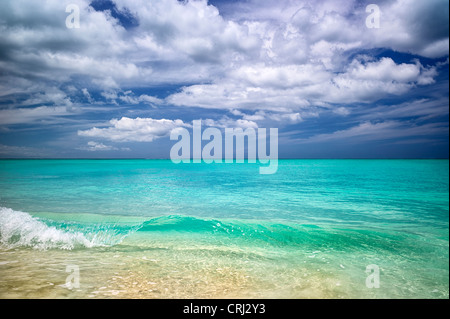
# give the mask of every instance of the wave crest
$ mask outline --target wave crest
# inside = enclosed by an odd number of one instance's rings
[[[88,248],[106,246],[111,246],[120,243],[133,229],[129,228],[125,233],[121,228],[116,228],[110,225],[101,225],[91,226],[84,229],[78,225],[74,224],[60,224],[50,225],[38,218],[32,216],[26,212],[16,211],[9,208],[0,207],[0,245],[5,248],[10,249],[18,247],[30,247],[41,250],[54,249],[64,249],[69,250],[77,248]]]

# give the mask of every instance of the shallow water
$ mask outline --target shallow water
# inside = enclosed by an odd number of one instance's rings
[[[169,161],[149,160],[1,160],[0,165],[0,238],[0,298],[448,298],[448,160],[280,160],[278,172],[273,175],[259,175],[256,164],[174,164]],[[379,288],[369,288],[366,283],[372,272],[365,270],[370,264],[379,268]],[[79,287],[70,287],[75,269],[79,272]]]

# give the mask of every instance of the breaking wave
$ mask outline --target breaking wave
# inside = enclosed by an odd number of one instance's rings
[[[130,232],[134,231],[134,227],[119,227],[115,225],[106,224],[92,225],[87,226],[75,223],[58,223],[54,221],[48,221],[32,216],[26,212],[16,211],[9,208],[0,207],[0,244],[3,248],[10,249],[18,247],[30,247],[43,250],[50,249],[64,249],[69,250],[77,248],[87,248],[107,246],[111,246],[120,243]]]

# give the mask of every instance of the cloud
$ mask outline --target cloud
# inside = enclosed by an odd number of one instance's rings
[[[397,64],[390,58],[385,57],[377,61],[365,62],[355,58],[346,69],[344,73],[338,74],[332,78],[331,83],[326,89],[326,93],[321,98],[322,101],[334,103],[342,103],[373,102],[391,95],[402,95],[419,85],[425,85],[433,83],[437,73],[434,67],[425,68],[417,61],[414,63],[405,63]]]
[[[225,116],[218,120],[208,119],[206,119],[202,120],[202,124],[206,125],[207,126],[219,128],[240,128],[244,129],[249,128],[254,128],[254,129],[258,128],[258,124],[255,122],[250,120],[244,119],[239,119],[235,120],[230,118],[226,116]]]
[[[358,80],[365,80],[386,81],[390,82],[394,81],[399,82],[411,82],[418,81],[421,67],[420,63],[414,64],[408,64],[404,63],[400,64],[396,64],[391,58],[383,58],[378,61],[364,64],[359,61],[355,60],[351,63],[346,75]]]
[[[8,109],[0,110],[0,125],[28,124],[35,122],[41,122],[45,120],[46,123],[51,120],[53,120],[58,117],[65,116],[69,116],[75,114],[79,112],[79,110],[73,108],[69,108],[61,106],[55,107],[39,106],[41,107],[29,108],[22,108]]]
[[[89,141],[87,144],[88,146],[87,150],[92,151],[104,151],[117,150],[117,148],[112,146],[106,145],[105,145],[102,143],[97,142],[93,141]]]
[[[164,100],[158,98],[153,96],[149,96],[149,95],[144,94],[139,96],[139,102],[143,102],[152,105],[159,105],[164,104]]]
[[[376,120],[383,119],[387,120],[392,119],[405,119],[416,118],[422,121],[440,117],[448,116],[449,112],[449,101],[448,97],[433,99],[418,99],[409,101],[394,105],[378,105],[368,110],[361,108],[354,109],[354,113],[357,114],[359,119],[364,120]]]
[[[319,143],[339,141],[346,143],[364,143],[372,141],[389,140],[403,138],[430,136],[434,134],[441,135],[448,134],[448,123],[431,123],[419,125],[412,123],[391,120],[377,123],[368,121],[360,123],[347,129],[335,131],[336,132],[315,135],[305,139],[297,139],[296,142],[301,144],[308,143]]]
[[[83,88],[82,91],[83,94],[91,105],[92,103],[93,105],[94,101],[91,96],[88,90],[86,89],[88,88]]]
[[[50,157],[55,156],[55,153],[46,149],[32,147],[24,146],[8,145],[0,144],[0,157],[6,158],[23,157],[28,157],[32,158],[41,157]]]
[[[99,128],[95,127],[87,130],[78,130],[78,136],[100,138],[116,142],[151,142],[157,139],[168,135],[172,129],[179,127],[188,127],[189,125],[180,120],[155,119],[149,118],[137,118],[133,119],[131,118],[123,117],[120,119],[112,119],[109,123],[109,127],[103,128]]]
[[[184,127],[189,128],[193,126],[180,120],[157,119],[147,118],[130,118],[124,117],[118,120],[113,118],[109,123],[109,127],[103,128],[94,127],[87,130],[79,130],[78,133],[79,136],[104,139],[116,142],[151,142],[155,140],[169,135],[173,129]],[[217,120],[209,119],[202,119],[202,125],[207,126],[221,128],[258,128],[258,124],[253,121],[245,119],[233,119],[225,116]],[[99,150],[118,150],[116,148],[92,141],[87,143],[89,147],[83,149],[92,151]]]
[[[177,82],[181,83],[207,79],[211,79],[222,64],[228,64],[231,55],[235,55],[233,59],[251,54],[258,54],[260,39],[251,33],[246,25],[224,20],[215,7],[208,5],[206,1],[181,2],[174,0],[167,0],[154,2],[142,1],[110,1],[113,10],[104,10],[97,5],[91,6],[88,0],[61,1],[51,0],[42,5],[38,5],[28,0],[4,0],[0,5],[0,39],[3,44],[0,50],[0,66],[9,77],[14,76],[27,79],[37,79],[44,81],[71,82],[74,76],[87,77],[88,82],[92,87],[105,90],[123,87],[136,87],[156,84]],[[66,12],[65,7],[68,3],[79,5],[81,21],[79,29],[68,29],[65,25]],[[125,12],[140,22],[133,24],[132,30],[123,27],[123,19],[116,14]]]
[[[358,2],[319,1],[314,7],[310,1],[284,1],[283,5],[273,1],[267,1],[262,5],[253,1],[236,4],[237,8],[246,5],[253,15],[224,18],[216,8],[205,1],[186,1],[166,0],[157,2],[116,0],[108,2],[113,9],[108,11],[85,0],[70,1],[81,8],[81,29],[67,29],[64,24],[66,14],[63,10],[68,3],[54,0],[38,6],[27,0],[6,0],[1,3],[0,18],[2,22],[0,39],[4,45],[0,51],[0,66],[8,76],[45,81],[71,82],[75,76],[84,76],[92,88],[107,90],[160,84],[214,81],[218,85],[231,81],[217,81],[224,73],[230,80],[242,82],[239,86],[250,85],[276,88],[285,87],[315,83],[331,76],[326,70],[336,71],[345,61],[345,52],[350,50],[389,47],[395,50],[426,55],[429,51],[432,57],[448,55],[448,50],[442,50],[448,42],[448,31],[443,30],[449,19],[441,11],[449,2],[435,0],[425,4],[414,1],[400,0],[380,3],[383,14],[382,28],[378,30],[366,29],[364,22],[367,14]],[[130,30],[124,27],[118,13],[125,13],[137,21]],[[25,82],[15,90],[27,89]]]
[[[434,67],[425,68],[418,62],[397,64],[390,58],[382,58],[376,61],[364,61],[359,58],[353,59],[343,72],[338,73],[327,71],[324,66],[315,65],[299,66],[295,65],[272,67],[261,65],[246,66],[232,71],[231,76],[212,84],[194,85],[185,87],[179,92],[172,95],[167,98],[168,103],[181,106],[191,106],[207,108],[240,109],[253,109],[285,112],[302,110],[324,103],[342,103],[373,102],[390,95],[401,95],[412,89],[417,85],[425,85],[433,83],[437,73]]]
[[[68,3],[52,0],[38,6],[26,0],[4,0],[0,6],[1,31],[0,40],[4,44],[0,50],[0,88],[9,97],[14,94],[28,94],[27,104],[71,105],[74,99],[69,91],[56,87],[54,83],[67,84],[81,77],[83,94],[89,103],[94,102],[89,92],[99,89],[110,103],[138,104],[144,103],[154,106],[165,104],[218,109],[241,109],[296,113],[322,103],[346,103],[371,102],[393,94],[404,94],[417,85],[431,85],[438,74],[433,66],[425,67],[418,63],[397,63],[387,57],[372,61],[348,60],[351,51],[383,47],[432,57],[448,55],[448,50],[441,50],[448,41],[448,17],[441,11],[449,2],[438,0],[423,2],[404,0],[380,3],[382,18],[380,29],[368,29],[365,25],[365,6],[357,1],[281,1],[266,1],[262,4],[253,0],[235,4],[232,13],[224,17],[218,9],[204,1],[185,1],[167,0],[154,2],[144,1],[96,1],[92,4],[87,0],[69,1],[81,7],[81,29],[67,29],[64,24],[67,13],[63,10]],[[164,100],[147,94],[121,94],[122,88],[134,88],[165,84],[186,84],[181,91]]]
[[[90,141],[87,143],[87,147],[81,147],[77,149],[82,150],[93,152],[100,151],[119,151],[117,150],[126,151],[130,151],[130,148],[119,148],[94,141]]]
[[[395,50],[408,52],[432,58],[446,56],[449,51],[449,17],[448,13],[449,7],[449,2],[445,0],[415,1],[413,0],[400,0],[402,1],[386,2],[381,6],[382,12],[381,29],[389,32],[382,32],[374,33],[374,43],[379,46],[388,46]]]
[[[115,103],[117,103],[117,99],[124,103],[129,104],[136,104],[143,103],[154,106],[155,105],[160,105],[164,104],[164,100],[158,98],[153,96],[151,96],[144,94],[137,97],[130,91],[126,91],[128,92],[123,92],[123,94],[119,95],[116,93],[104,94],[102,95],[106,96]]]
[[[448,58],[448,0],[417,1],[411,0],[377,1],[381,11],[380,29],[366,28],[366,5],[372,1],[346,0],[274,0],[218,1],[216,7],[204,0],[177,1],[109,0],[50,0],[40,3],[29,0],[2,0],[0,6],[0,123],[3,129],[9,125],[27,124],[42,128],[43,124],[62,122],[74,116],[72,126],[65,126],[63,130],[77,132],[79,137],[101,138],[116,142],[152,141],[167,135],[174,126],[185,126],[192,118],[207,117],[206,122],[218,127],[242,127],[308,125],[308,119],[323,116],[344,119],[350,123],[365,123],[362,128],[380,133],[410,109],[415,117],[435,119],[449,113],[435,103],[446,91],[439,86],[448,79],[448,68],[442,68],[443,59]],[[80,6],[80,29],[68,29],[65,25],[67,3]],[[421,110],[416,97],[411,98],[416,89],[427,86],[431,89],[422,96],[432,107]],[[96,123],[115,117],[107,125],[80,130],[79,123]],[[332,134],[318,118],[314,132]],[[397,99],[391,107],[378,104],[389,99]],[[99,150],[110,147],[100,143],[87,146]],[[347,137],[344,132],[332,136]],[[167,120],[163,118],[182,118],[178,120]],[[352,133],[359,133],[357,125]]]
[[[277,122],[285,122],[289,124],[300,123],[303,119],[300,113],[273,113],[262,111],[258,111],[253,114],[244,113],[238,110],[233,109],[229,112],[236,116],[240,116],[244,120],[248,121],[263,122],[270,120]],[[305,112],[305,116],[313,116],[311,113],[307,114]]]
[[[338,49],[357,43],[360,49],[389,48],[396,51],[407,52],[433,58],[447,56],[449,51],[448,43],[449,18],[448,14],[449,4],[447,0],[416,1],[412,0],[382,1],[376,2],[381,12],[379,29],[370,29],[366,27],[365,21],[368,15],[365,10],[367,5],[374,3],[373,1],[345,0],[305,0],[301,1],[293,0],[266,0],[262,6],[259,0],[249,0],[247,1],[225,5],[226,16],[237,21],[245,21],[251,17],[265,27],[269,42],[267,48],[272,49],[272,55],[280,59],[292,59],[308,53],[309,47],[317,54],[317,46],[324,41],[330,44],[321,46],[325,51]],[[297,40],[295,44],[284,41],[288,38]]]

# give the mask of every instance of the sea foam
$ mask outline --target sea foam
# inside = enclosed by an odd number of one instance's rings
[[[61,249],[70,250],[76,248],[89,248],[103,246],[110,246],[121,242],[128,232],[123,233],[111,226],[105,227],[91,227],[86,231],[82,231],[80,227],[75,227],[68,226],[62,223],[58,225],[49,225],[44,221],[25,212],[18,211],[8,208],[0,207],[0,246],[9,249],[19,247],[30,247],[41,250],[52,249]]]

